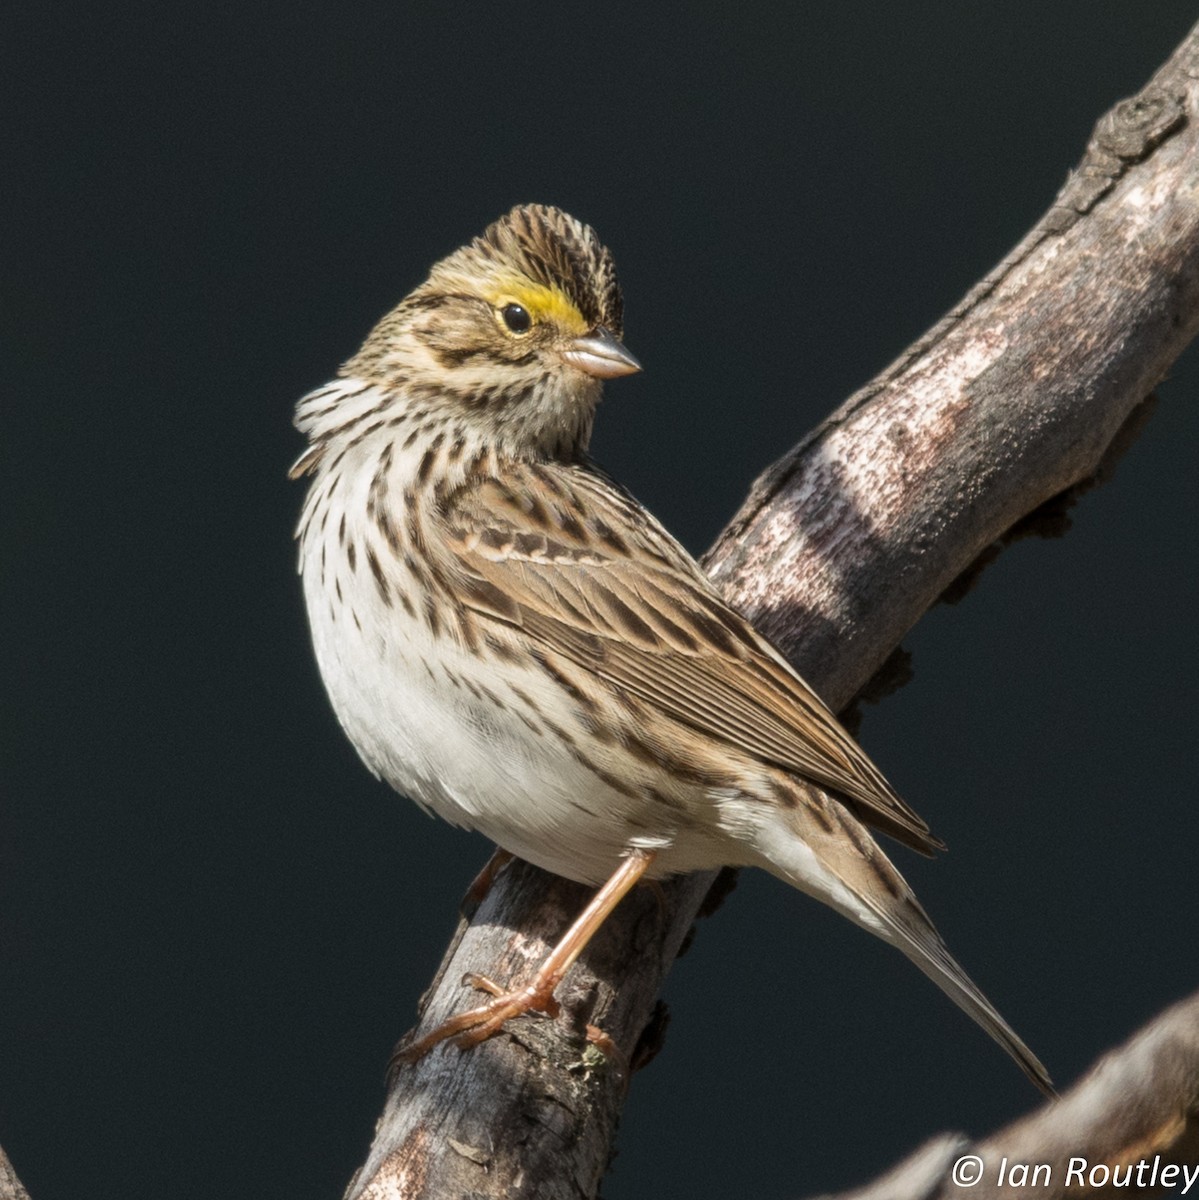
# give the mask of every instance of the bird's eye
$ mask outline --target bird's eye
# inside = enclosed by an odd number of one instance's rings
[[[532,319],[528,311],[518,303],[508,303],[500,311],[500,316],[505,325],[512,333],[521,334],[528,332],[532,326]]]

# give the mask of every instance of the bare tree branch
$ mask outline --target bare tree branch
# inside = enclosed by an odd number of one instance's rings
[[[1119,1048],[1104,1056],[1058,1103],[1049,1103],[976,1145],[960,1134],[943,1135],[868,1187],[820,1200],[992,1200],[1034,1192],[1038,1200],[1055,1200],[1113,1184],[1136,1194],[1155,1186],[1180,1191],[1188,1176],[1194,1180],[1199,1170],[1199,1000],[1199,993],[1171,1007]]]
[[[29,1196],[18,1178],[2,1148],[0,1148],[0,1200],[30,1200]]]
[[[1021,517],[1094,473],[1120,429],[1199,329],[1199,34],[1194,30],[1139,96],[1122,102],[1099,121],[1083,160],[1047,213],[1006,259],[930,332],[764,475],[707,559],[724,594],[775,639],[834,708],[849,703],[929,605]],[[604,1173],[629,1072],[585,1049],[583,1026],[597,1020],[636,1067],[661,1037],[655,998],[713,880],[697,875],[628,897],[558,992],[567,1013],[559,1021],[520,1020],[507,1035],[465,1053],[442,1047],[394,1078],[367,1162],[351,1182],[347,1197],[488,1196],[591,1197]],[[472,1001],[459,984],[466,971],[523,979],[585,902],[584,889],[513,863],[469,922],[463,922],[422,1005],[421,1028],[429,1029]]]

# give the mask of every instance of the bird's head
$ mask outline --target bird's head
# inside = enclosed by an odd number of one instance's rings
[[[569,454],[585,448],[603,380],[639,371],[640,365],[622,345],[622,299],[611,254],[590,227],[554,207],[524,204],[497,220],[480,236],[433,266],[428,278],[383,319],[342,371],[437,410],[440,416],[460,416],[511,453]]]

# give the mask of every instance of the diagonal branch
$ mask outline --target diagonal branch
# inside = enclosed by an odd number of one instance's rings
[[[1199,997],[1199,993],[1169,1008],[1120,1047],[1104,1056],[1057,1104],[1048,1104],[975,1145],[959,1133],[942,1135],[868,1187],[821,1200],[995,1200],[1014,1194],[1035,1194],[1038,1200],[1057,1200],[1110,1184],[1119,1187],[1177,1190],[1199,1175],[1195,1152],[1199,1144]]]
[[[706,561],[724,594],[776,640],[835,709],[847,704],[936,598],[1025,514],[1094,473],[1122,427],[1199,328],[1199,38],[1197,28],[1138,96],[1122,102],[1099,121],[1083,160],[1040,223],[945,319],[761,477]],[[566,1012],[559,1021],[519,1021],[504,1035],[465,1054],[444,1047],[395,1075],[369,1156],[349,1187],[347,1198],[397,1196],[593,1197],[607,1163],[629,1072],[585,1050],[583,1027],[594,1018],[636,1065],[656,1048],[656,996],[713,880],[697,875],[627,898],[558,991]],[[463,922],[422,1005],[422,1027],[429,1029],[463,1007],[465,972],[525,977],[579,911],[585,891],[518,862],[505,871],[472,920]]]

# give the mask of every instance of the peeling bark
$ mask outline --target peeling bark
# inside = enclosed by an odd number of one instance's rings
[[[1029,512],[1096,473],[1113,441],[1199,327],[1199,32],[1195,29],[1143,91],[1100,118],[1083,160],[1041,221],[940,323],[762,476],[706,562],[723,593],[775,640],[834,708],[842,708],[863,687],[922,613]],[[559,989],[565,1014],[556,1021],[521,1019],[506,1034],[464,1054],[447,1046],[395,1074],[368,1158],[349,1186],[346,1198],[536,1196],[545,1200],[594,1196],[608,1160],[629,1069],[586,1048],[585,1023],[599,1023],[635,1064],[660,1037],[656,996],[713,880],[705,874],[630,894]],[[505,980],[528,976],[585,902],[586,890],[514,862],[454,939],[420,1009],[425,1031],[472,1002],[458,981],[470,970]],[[1167,1087],[1154,1056],[1127,1059],[1146,1098]],[[925,1148],[924,1173],[958,1146],[953,1140]],[[1062,1120],[1085,1119],[1072,1095],[1061,1107]]]

